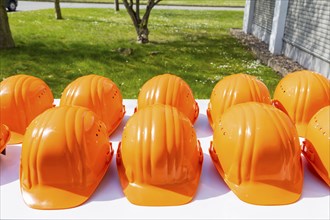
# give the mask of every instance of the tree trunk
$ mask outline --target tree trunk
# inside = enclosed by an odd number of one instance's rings
[[[114,5],[115,11],[119,11],[119,0],[115,0],[114,3]]]
[[[8,20],[7,12],[5,6],[5,0],[0,0],[0,49],[16,47],[13,39],[12,36]]]
[[[148,26],[142,25],[141,27],[137,27],[136,32],[137,30],[137,42],[140,43],[145,44],[143,43],[148,43],[149,41],[148,37],[149,35],[149,31],[147,27]]]
[[[145,12],[141,20],[140,15],[140,0],[136,0],[135,3],[135,11],[133,7],[134,5],[134,1],[132,0],[123,0],[123,3],[129,15],[130,16],[136,31],[137,35],[137,42],[140,43],[147,43],[149,42],[148,35],[149,37],[148,22],[152,8],[160,2],[162,0],[148,0]]]
[[[60,0],[55,0],[55,18],[58,20],[63,19],[61,12],[60,4]]]

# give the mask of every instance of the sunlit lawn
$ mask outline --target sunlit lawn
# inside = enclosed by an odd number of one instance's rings
[[[63,9],[64,20],[55,20],[53,10],[44,10],[29,12],[9,13],[11,28],[17,47],[11,50],[0,51],[1,63],[1,78],[20,73],[35,75],[46,81],[51,87],[56,98],[60,97],[62,91],[68,83],[80,76],[93,73],[103,75],[113,80],[120,88],[125,98],[136,98],[143,83],[155,75],[169,72],[181,76],[191,87],[196,98],[209,98],[212,90],[216,83],[225,76],[234,73],[245,72],[257,76],[273,91],[280,78],[273,70],[259,63],[248,50],[235,39],[229,35],[229,28],[242,26],[243,12],[213,11],[178,11],[154,10],[150,19],[150,43],[146,45],[140,45],[135,42],[135,32],[127,13],[123,10],[117,13],[110,9]],[[125,53],[125,47],[131,49],[132,53]]]

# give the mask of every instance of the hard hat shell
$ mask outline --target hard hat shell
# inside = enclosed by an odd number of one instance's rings
[[[306,139],[303,143],[303,153],[305,157],[309,163],[324,181],[330,186],[330,130],[329,126],[330,116],[330,106],[326,106],[321,109],[313,116],[308,124],[306,131]]]
[[[305,70],[293,72],[287,75],[279,82],[275,90],[274,95],[274,99],[282,103],[291,118],[295,124],[298,131],[299,136],[305,137],[305,133],[307,125],[310,120],[315,113],[320,109],[330,104],[330,81],[326,78],[320,74]]]
[[[216,122],[227,109],[232,106],[236,104],[254,101],[269,104],[271,104],[270,94],[266,85],[255,77],[247,74],[239,73],[240,74],[235,74],[225,77],[216,84],[211,94],[210,100],[207,111],[208,118],[210,126],[214,129]]]
[[[195,194],[197,189],[201,172],[203,157],[202,151],[194,129],[189,119],[181,112],[177,109],[168,105],[156,104],[140,110],[133,115],[128,121],[124,129],[122,137],[122,141],[118,148],[117,155],[117,167],[123,192],[131,203],[139,205],[152,206],[157,206],[178,205],[190,202]]]
[[[62,94],[60,102],[60,106],[67,105],[72,105],[86,107],[90,109],[96,113],[104,122],[107,128],[107,133],[109,137],[113,132],[114,132],[121,122],[124,117],[125,113],[125,108],[122,103],[123,99],[121,93],[119,89],[114,82],[107,78],[102,76],[92,74],[84,76],[78,78],[69,84],[65,89]]]
[[[214,130],[213,143],[209,149],[212,160],[221,176],[232,191],[242,200],[248,203],[260,205],[276,205],[292,203],[299,199],[302,191],[303,179],[303,172],[300,154],[299,138],[293,123],[286,114],[272,106],[267,104],[254,102],[248,102],[233,106],[222,115]]]
[[[10,138],[11,134],[9,129],[6,125],[2,124],[0,124],[0,154],[5,149],[8,142]]]
[[[147,81],[142,87],[138,96],[138,110],[145,108],[147,106],[152,105],[157,103],[159,104],[170,105],[177,108],[186,115],[193,124],[197,120],[199,112],[199,107],[197,103],[194,98],[192,91],[188,84],[181,78],[175,75],[171,74],[162,74],[154,77]]]
[[[113,155],[113,150],[111,145],[108,141],[108,136],[106,131],[106,127],[96,114],[87,108],[75,106],[63,106],[47,110],[32,121],[27,129],[22,146],[20,170],[20,182],[21,192],[24,200],[27,205],[33,208],[40,209],[61,209],[73,207],[80,205],[88,199],[97,187],[107,170]]]
[[[12,136],[9,142],[10,144],[22,142],[23,136],[25,132],[26,128],[33,119],[38,115],[43,112],[47,109],[53,107],[53,103],[54,99],[51,91],[47,84],[42,80],[38,78],[33,76],[20,74],[20,75],[11,76],[3,80],[0,84],[0,102],[1,114],[0,123],[7,125],[11,131]]]

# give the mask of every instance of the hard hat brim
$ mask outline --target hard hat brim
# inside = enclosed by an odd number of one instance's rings
[[[305,158],[308,162],[311,167],[323,180],[330,188],[330,177],[329,168],[327,168],[322,160],[319,155],[317,151],[311,142],[307,139],[304,140],[302,144],[302,152]]]
[[[6,153],[5,149],[7,145],[7,144],[12,136],[12,133],[6,125],[2,124],[1,125],[2,127],[0,128],[5,129],[7,135],[3,134],[5,135],[1,134],[1,135],[3,139],[1,142],[2,142],[2,145],[0,145],[0,153],[5,155]]]
[[[296,202],[300,198],[302,190],[303,178],[303,172],[302,163],[300,160],[301,168],[301,174],[297,180],[295,187],[289,186],[286,188],[277,186],[271,183],[263,182],[259,181],[257,182],[253,181],[247,182],[243,182],[239,185],[235,184],[227,179],[220,162],[211,141],[211,145],[209,149],[210,156],[214,165],[221,176],[227,185],[234,193],[239,199],[247,203],[258,205],[283,205],[290,204]]]
[[[115,123],[109,130],[108,133],[110,137],[112,133],[114,133],[122,121],[124,117],[126,112],[125,105],[123,105],[122,108],[122,114]]]
[[[208,119],[209,124],[213,131],[214,129],[213,121],[211,113],[210,103],[209,102],[208,107],[206,111]]]
[[[68,187],[64,186],[60,188],[52,186],[39,184],[28,189],[22,184],[22,180],[20,181],[21,191],[22,196],[25,203],[30,207],[36,209],[48,210],[55,209],[64,209],[76,207],[82,204],[89,199],[99,185],[108,169],[111,162],[111,159],[110,160],[96,179],[94,183],[89,186],[84,188],[76,186]],[[112,150],[111,158],[113,154]]]
[[[182,205],[190,202],[196,194],[200,178],[203,158],[201,153],[200,165],[201,164],[200,168],[192,181],[178,184],[166,185],[159,186],[147,184],[143,184],[133,183],[129,182],[126,175],[125,168],[122,162],[121,155],[121,148],[119,144],[117,154],[117,168],[120,181],[123,191],[128,200],[132,203],[136,205],[147,206],[171,206]],[[199,145],[200,153],[202,150]]]
[[[70,208],[78,206],[86,201],[92,193],[96,187],[92,187],[86,190],[80,194],[73,193],[67,190],[64,190],[57,188],[49,186],[35,186],[28,190],[21,188],[21,191],[24,202],[30,207],[36,209],[41,209],[45,210],[54,209],[63,209]]]
[[[8,142],[8,144],[19,144],[23,142],[24,136],[25,135],[15,132],[11,131],[11,136]]]
[[[171,206],[182,205],[190,202],[193,198],[197,189],[198,183],[198,181],[194,181],[190,183],[181,184],[181,186],[169,187],[168,189],[150,185],[138,185],[134,183],[128,183],[124,189],[123,187],[123,191],[126,197],[132,204],[144,206]],[[194,182],[197,182],[195,185]]]

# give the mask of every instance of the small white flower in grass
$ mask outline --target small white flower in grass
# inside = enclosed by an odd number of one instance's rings
[[[217,81],[219,81],[221,78],[221,76],[219,75],[217,75],[213,78]]]
[[[228,68],[230,66],[228,65],[220,65],[217,67],[218,69],[223,68]]]

